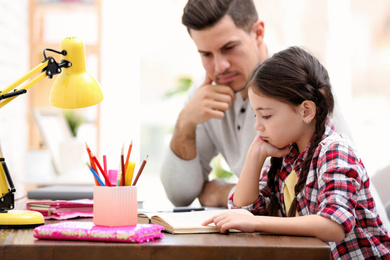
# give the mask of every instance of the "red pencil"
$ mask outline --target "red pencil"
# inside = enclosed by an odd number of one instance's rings
[[[107,175],[105,173],[98,160],[94,155],[95,154],[91,153],[92,158],[98,167],[102,174],[105,180],[105,185],[108,186],[112,186],[109,180]]]
[[[130,143],[126,159],[125,164],[125,171],[128,169],[126,168],[129,161],[130,156],[133,144],[133,140],[131,140],[131,143]]]
[[[136,185],[139,178],[144,168],[148,158],[148,156],[146,156],[146,157],[142,163],[142,164],[139,170],[133,183],[132,186],[135,186]]]
[[[96,166],[93,159],[92,158],[91,151],[88,145],[87,144],[86,142],[86,147],[87,151],[90,161],[91,166],[95,171],[99,176],[99,174],[97,170]],[[99,186],[100,185],[98,181],[95,178],[95,184]]]

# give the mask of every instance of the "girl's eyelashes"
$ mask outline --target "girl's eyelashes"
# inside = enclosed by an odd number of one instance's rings
[[[264,119],[268,119],[272,116],[270,115],[268,115],[266,116],[262,116],[260,117]],[[257,117],[255,113],[254,117]]]

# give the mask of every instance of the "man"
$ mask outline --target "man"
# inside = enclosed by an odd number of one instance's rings
[[[161,175],[161,179],[169,198],[175,206],[190,205],[197,196],[202,205],[209,206],[226,206],[228,196],[234,186],[218,180],[208,182],[208,176],[211,170],[209,163],[220,152],[230,166],[232,172],[239,175],[244,162],[247,150],[257,132],[253,129],[254,121],[254,113],[250,108],[245,87],[246,81],[256,65],[267,58],[267,49],[264,43],[264,23],[259,20],[253,1],[249,0],[230,1],[216,0],[191,0],[185,6],[182,21],[196,45],[206,72],[206,78],[202,85],[197,87],[193,96],[179,114],[170,146]]]
[[[209,181],[208,176],[211,170],[210,163],[213,158],[220,153],[225,159],[233,173],[239,176],[243,167],[248,148],[257,133],[254,129],[255,115],[250,106],[247,90],[245,88],[246,82],[252,71],[259,62],[263,62],[270,55],[264,42],[264,24],[258,17],[255,6],[252,0],[189,0],[184,9],[182,20],[187,29],[199,52],[206,75],[203,84],[196,86],[190,90],[190,99],[179,114],[172,139],[161,172],[161,179],[168,197],[175,206],[182,206],[191,204],[195,198],[199,198],[200,203],[205,206],[214,207],[226,207],[228,198],[233,191],[235,185],[218,180]]]

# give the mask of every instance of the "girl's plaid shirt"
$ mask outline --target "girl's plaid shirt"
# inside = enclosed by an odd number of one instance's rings
[[[332,259],[390,259],[390,238],[377,212],[375,204],[369,189],[370,182],[364,166],[356,151],[347,139],[334,132],[334,127],[330,120],[327,120],[325,133],[321,142],[318,146],[311,161],[310,167],[305,187],[297,196],[298,202],[297,211],[300,216],[315,214],[331,219],[343,226],[345,233],[345,239],[339,242],[329,242],[332,252]],[[299,155],[296,144],[290,144],[290,154],[284,157],[282,165],[276,176],[276,195],[279,201],[280,216],[286,217],[283,195],[283,189],[286,178],[294,170],[299,173],[302,162],[306,158],[309,146]],[[266,167],[261,176],[259,184],[260,191],[258,199],[251,205],[243,207],[258,215],[267,215],[267,207],[271,191],[267,186],[267,173],[270,167]],[[229,207],[234,208],[233,201],[234,192],[229,200]]]

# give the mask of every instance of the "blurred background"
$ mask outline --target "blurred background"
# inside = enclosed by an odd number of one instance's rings
[[[99,158],[107,154],[109,168],[116,169],[119,164],[119,156],[123,145],[126,150],[133,139],[132,159],[139,166],[145,155],[149,156],[143,175],[139,182],[141,197],[159,194],[158,198],[165,198],[158,176],[164,152],[169,143],[177,115],[185,101],[185,88],[203,71],[197,51],[181,21],[182,10],[186,0],[159,0],[137,1],[103,0],[0,0],[0,90],[43,61],[43,48],[60,49],[60,43],[66,36],[77,36],[86,44],[87,68],[100,82],[104,98],[102,103],[93,107],[72,111],[59,111],[48,104],[48,97],[53,80],[45,79],[26,93],[0,110],[0,140],[3,153],[17,188],[16,197],[23,197],[29,188],[55,183],[93,183],[91,175],[85,165],[73,169],[77,164],[88,160],[85,142]],[[274,52],[292,45],[303,46],[312,52],[328,69],[333,87],[346,121],[352,132],[352,137],[371,176],[389,164],[388,156],[390,121],[387,116],[390,112],[390,2],[386,0],[367,1],[361,0],[321,0],[315,1],[255,0],[260,17],[265,22],[265,40],[270,49]],[[74,136],[71,141],[61,139],[70,130]],[[46,132],[38,127],[48,121],[50,126],[45,126]],[[67,125],[59,127],[58,122],[64,118]],[[59,161],[53,163],[53,155],[57,152]],[[55,111],[45,118],[44,110]]]

